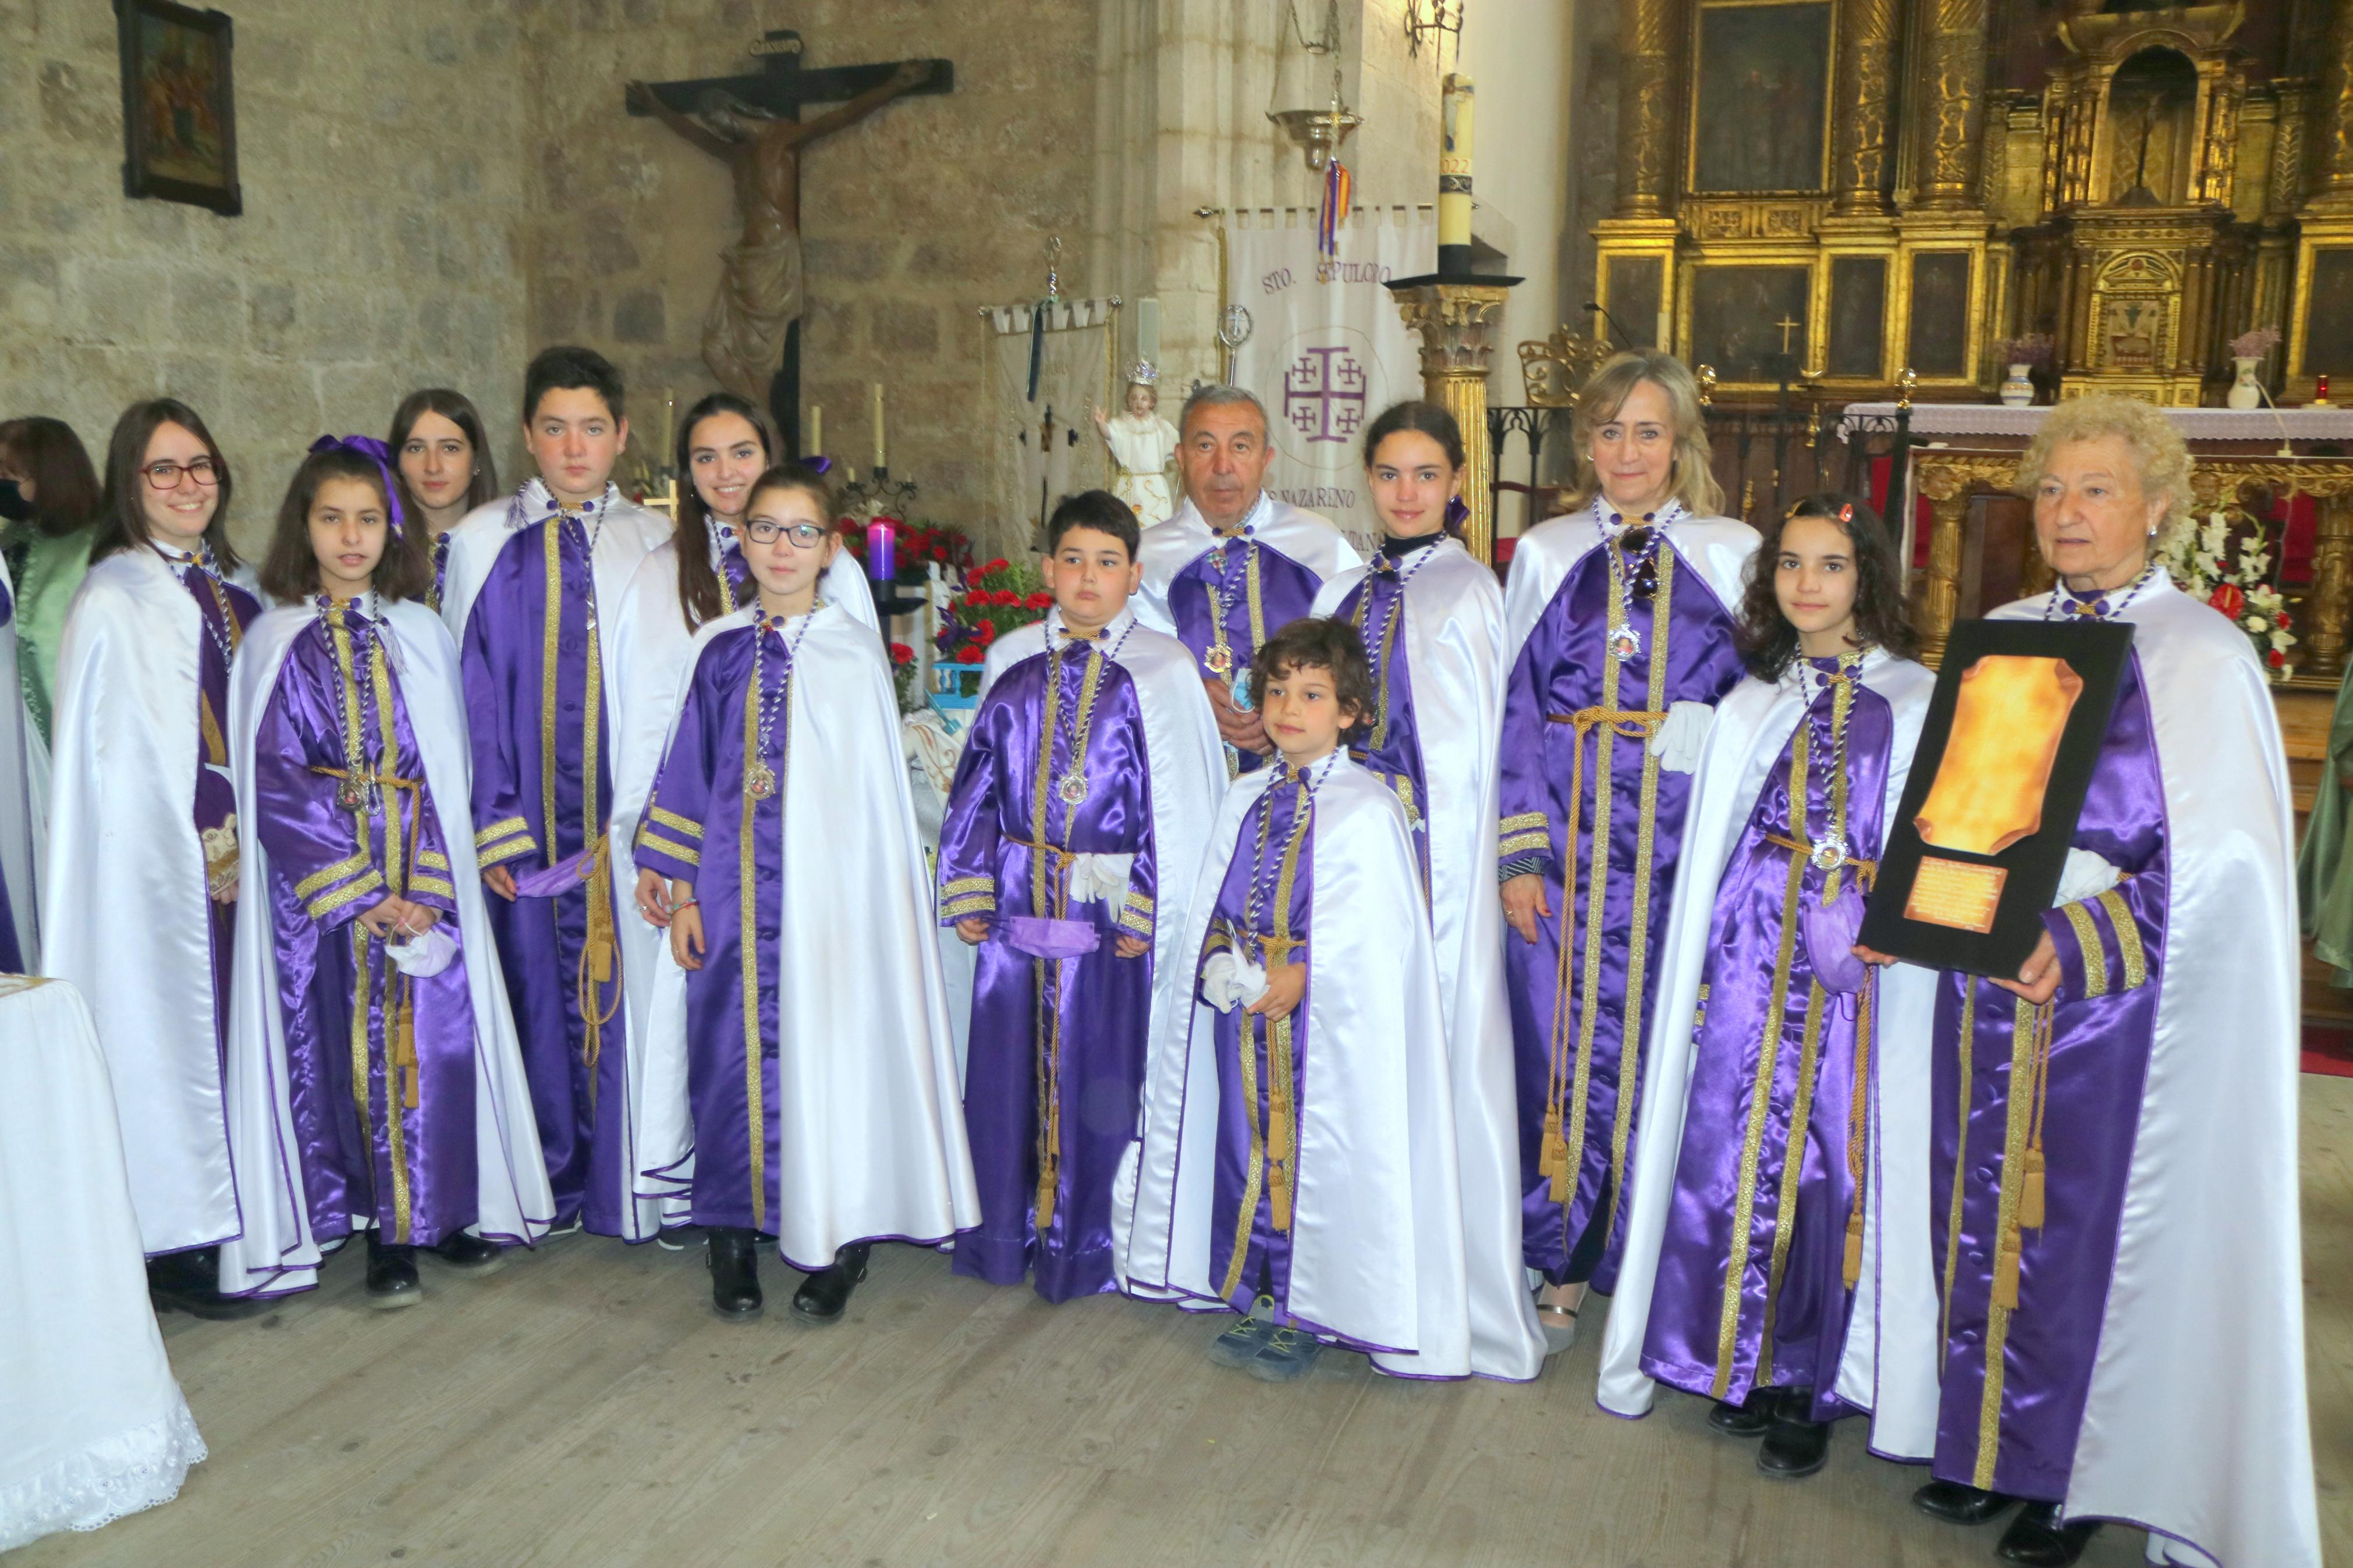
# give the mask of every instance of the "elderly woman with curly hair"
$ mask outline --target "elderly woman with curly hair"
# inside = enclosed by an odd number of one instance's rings
[[[2103,1518],[2148,1529],[2157,1559],[2181,1563],[2319,1563],[2305,1384],[2296,1180],[2298,973],[2289,790],[2271,697],[2248,638],[2226,618],[2176,588],[2155,559],[2164,538],[2188,522],[2189,455],[2172,424],[2151,405],[2096,395],[2054,407],[2022,458],[2016,479],[2033,502],[2036,541],[2060,585],[1996,612],[1997,618],[2116,620],[2134,627],[2132,651],[2044,934],[2015,980],[1944,976],[1935,1030],[1929,1221],[1942,1300],[1943,1370],[1932,1481],[1915,1496],[1921,1510],[1952,1523],[1979,1524],[2024,1501],[1997,1555],[2031,1565],[2073,1563]]]

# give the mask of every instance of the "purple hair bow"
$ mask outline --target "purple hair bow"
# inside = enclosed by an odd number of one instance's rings
[[[376,466],[383,479],[391,531],[397,536],[402,531],[405,521],[398,484],[394,474],[391,449],[383,440],[365,436],[349,435],[343,437],[322,436],[308,448],[312,455],[332,449],[347,450],[367,458]]]
[[[1458,495],[1450,498],[1444,514],[1443,528],[1448,534],[1459,539],[1470,514],[1470,510],[1466,502]]]
[[[818,475],[827,475],[832,467],[830,457],[817,455],[801,459],[801,465]]]

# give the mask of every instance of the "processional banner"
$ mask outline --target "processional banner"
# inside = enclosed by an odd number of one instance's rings
[[[1386,282],[1430,273],[1436,267],[1436,224],[1429,208],[1357,206],[1336,229],[1336,255],[1319,254],[1316,208],[1244,209],[1229,221],[1229,300],[1249,312],[1252,327],[1236,356],[1236,381],[1266,403],[1276,454],[1265,483],[1280,500],[1328,517],[1368,556],[1381,533],[1364,484],[1361,443],[1365,426],[1395,400],[1422,395],[1419,340],[1406,326]]]
[[[991,424],[986,520],[976,531],[982,560],[992,554],[1014,558],[1042,544],[1040,536],[1052,505],[1070,493],[1108,485],[1112,476],[1107,454],[1092,424],[1092,408],[1116,409],[1115,365],[1119,306],[1116,299],[1059,299],[1047,304],[986,307],[980,312],[989,336],[986,395]]]

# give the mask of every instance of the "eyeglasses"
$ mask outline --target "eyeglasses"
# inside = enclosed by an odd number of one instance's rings
[[[796,549],[813,550],[828,536],[829,531],[818,524],[801,522],[787,525],[767,519],[755,519],[744,524],[744,531],[750,540],[760,544],[774,544],[780,537],[788,538]]]
[[[159,461],[142,469],[151,486],[157,490],[170,490],[177,488],[184,474],[200,486],[209,488],[219,483],[222,470],[208,458],[201,458],[186,464],[171,461]]]

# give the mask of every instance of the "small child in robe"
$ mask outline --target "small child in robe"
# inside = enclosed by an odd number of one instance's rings
[[[791,1300],[794,1314],[815,1324],[839,1321],[879,1239],[941,1243],[979,1220],[961,1117],[954,1038],[889,666],[876,630],[823,596],[820,586],[839,546],[833,495],[813,470],[772,468],[752,485],[739,544],[757,600],[700,627],[677,719],[634,844],[639,910],[670,931],[670,981],[659,983],[645,1040],[646,1100],[638,1130],[639,1196],[688,1199],[691,1221],[707,1232],[714,1312],[731,1321],[763,1312],[755,1249],[765,1237],[806,1277]]]
[[[990,647],[982,702],[971,723],[945,813],[939,859],[942,920],[978,950],[965,1073],[965,1113],[982,1205],[982,1226],[956,1244],[955,1271],[1001,1284],[1018,1284],[1034,1266],[1036,1291],[1052,1302],[1115,1289],[1113,1183],[1134,1133],[1157,984],[1185,967],[1173,959],[1194,877],[1227,779],[1215,720],[1185,645],[1137,623],[1128,602],[1139,580],[1137,519],[1124,500],[1094,489],[1064,500],[1049,521],[1045,581],[1056,602],[1045,621],[1013,631]]]
[[[250,1143],[277,1149],[259,1181],[239,1184],[244,1232],[221,1248],[223,1289],[270,1296],[315,1284],[321,1242],[365,1232],[368,1304],[398,1309],[421,1299],[416,1253],[474,1275],[498,1267],[501,1243],[530,1242],[546,1232],[554,1210],[472,851],[463,704],[454,641],[423,599],[432,580],[420,522],[402,516],[386,447],[366,437],[322,438],[293,476],[259,579],[278,605],[253,623],[236,661],[230,715],[244,879],[230,1018],[232,1079],[261,1064],[277,1115]]]
[[[1458,1378],[1470,1373],[1466,1262],[1442,1002],[1417,858],[1400,802],[1380,779],[1348,758],[1341,741],[1373,713],[1375,698],[1361,637],[1349,623],[1311,617],[1293,622],[1264,645],[1251,670],[1254,700],[1280,757],[1229,786],[1194,897],[1183,946],[1196,984],[1174,1001],[1170,1047],[1155,1057],[1138,1153],[1123,1175],[1119,1201],[1134,1211],[1124,1276],[1136,1293],[1225,1306],[1246,1316],[1210,1347],[1211,1359],[1275,1383],[1304,1376],[1328,1343],[1370,1353],[1376,1369],[1398,1375]]]

